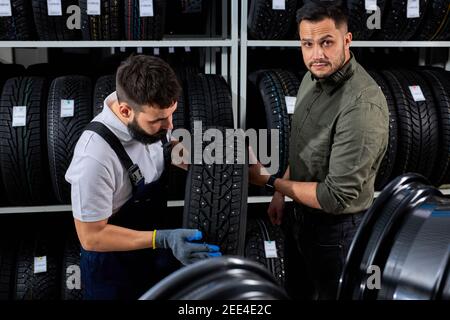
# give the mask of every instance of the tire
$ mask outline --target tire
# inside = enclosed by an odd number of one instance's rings
[[[92,118],[92,104],[91,82],[89,78],[81,76],[67,76],[56,78],[52,83],[50,88],[48,101],[47,132],[49,161],[52,183],[54,192],[58,201],[66,204],[70,203],[70,185],[65,181],[64,176],[72,158],[75,146],[85,127],[89,123]],[[75,100],[74,117],[69,117],[61,118],[60,108],[62,99],[71,100]]]
[[[380,165],[375,182],[375,190],[381,191],[387,184],[390,180],[394,167],[397,154],[398,140],[398,126],[397,113],[396,109],[395,100],[391,91],[388,85],[381,75],[375,71],[370,71],[369,73],[372,78],[377,82],[386,98],[387,103],[389,112],[389,140],[388,147]]]
[[[33,21],[33,14],[31,4],[29,0],[12,0],[11,5],[12,17],[0,17],[0,41],[11,40],[26,41],[35,39],[35,35]]]
[[[80,256],[81,250],[80,243],[76,234],[75,230],[70,230],[67,234],[62,261],[62,270],[61,293],[61,300],[83,300],[83,293],[81,285],[80,262]]]
[[[251,37],[258,40],[272,40],[283,39],[290,31],[295,23],[295,17],[297,6],[297,0],[286,0],[285,5],[286,10],[272,10],[272,0],[250,0],[249,6],[248,23],[248,31]]]
[[[123,6],[121,0],[105,0],[101,1],[101,15],[87,15],[87,0],[79,0],[79,4],[81,11],[81,28],[83,40],[122,40],[123,20]]]
[[[0,93],[6,81],[10,78],[22,76],[25,74],[25,69],[22,65],[16,64],[6,64],[0,63]]]
[[[404,70],[391,72],[383,70],[383,74],[386,78],[395,97],[399,127],[399,147],[394,168],[394,177],[407,172],[413,172],[421,174],[428,178],[430,177],[437,154],[438,141],[439,137],[438,128],[438,121],[431,91],[426,83],[415,73]],[[427,101],[419,102],[415,102],[409,90],[409,85],[420,85]]]
[[[164,34],[166,7],[166,1],[162,0],[154,0],[153,5],[154,17],[140,17],[139,4],[139,0],[124,0],[125,23],[125,38],[128,40],[161,40]]]
[[[115,75],[107,75],[99,78],[96,82],[94,91],[93,108],[93,117],[97,116],[103,109],[104,101],[109,94],[113,93],[116,89],[116,82]]]
[[[11,242],[11,238],[6,237],[2,236],[0,246],[0,301],[12,299],[12,293],[14,276],[15,266],[15,257],[16,247]],[[4,232],[1,233],[4,235]]]
[[[47,167],[47,147],[45,143],[46,105],[48,90],[46,79],[34,77],[21,77],[8,80],[4,87],[0,103],[0,166],[7,197],[10,203],[14,205],[33,205],[44,204],[48,198],[47,191],[49,187],[49,181]],[[12,127],[13,106],[26,106],[26,125],[22,127]]]
[[[265,266],[269,270],[280,285],[284,287],[285,283],[285,263],[284,259],[285,255],[285,250],[284,246],[285,238],[282,230],[280,226],[275,226],[273,225],[265,219],[257,218],[259,219],[253,219],[248,221],[247,226],[246,236],[245,257],[249,259],[257,262]],[[277,252],[278,258],[266,258],[265,247],[265,241],[276,241]]]
[[[450,3],[448,6],[445,20],[442,21],[442,23],[439,27],[435,34],[433,35],[432,40],[435,41],[445,41],[450,40]]]
[[[351,32],[354,40],[368,40],[372,37],[376,30],[374,29],[369,29],[367,26],[367,20],[374,12],[365,10],[365,5],[364,1],[356,0],[346,0],[349,19],[349,32]],[[382,0],[378,0],[377,5],[380,9],[381,13],[379,14],[383,15],[386,4],[386,1]]]
[[[48,16],[47,0],[32,0],[33,13],[35,25],[39,40],[44,40],[48,41],[55,40],[78,40],[82,38],[79,30],[70,30],[67,26],[67,22],[71,15],[66,13],[67,8],[73,5],[78,5],[78,1],[74,0],[62,0],[62,16]]]
[[[446,22],[447,18],[450,13],[450,5],[447,0],[432,0],[429,4],[423,20],[420,27],[414,37],[415,40],[428,41],[434,40],[434,38],[438,36]]]
[[[220,246],[222,254],[233,255],[244,255],[245,233],[247,202],[248,178],[248,156],[246,151],[244,156],[237,147],[238,143],[234,139],[234,159],[244,158],[245,164],[225,163],[225,158],[221,159],[224,164],[206,164],[203,160],[201,164],[196,164],[199,155],[200,159],[208,146],[205,142],[200,150],[196,149],[191,152],[192,163],[189,168],[186,187],[185,203],[183,217],[183,226],[187,228],[195,228],[201,230],[204,236],[202,241]],[[225,133],[225,128],[217,128],[229,142],[229,133]],[[228,146],[224,145],[222,150],[224,155]],[[191,145],[195,146],[194,137]]]
[[[201,121],[203,126],[203,127],[212,126],[218,126],[230,128],[233,128],[233,112],[231,102],[231,94],[228,86],[223,77],[217,75],[213,75],[197,74],[199,75],[191,76],[187,82],[187,98],[190,115],[190,129],[193,130],[195,121]]]
[[[276,174],[279,178],[283,175],[288,165],[289,153],[289,138],[290,134],[289,117],[287,110],[283,85],[276,73],[269,70],[260,73],[258,83],[259,91],[264,105],[266,118],[267,128],[270,130],[275,129],[279,130],[279,168]]]
[[[390,41],[403,40],[405,41],[411,39],[417,31],[425,14],[427,7],[431,0],[420,0],[420,18],[407,18],[407,5],[405,0],[391,0],[384,10],[385,13],[382,19],[383,22],[382,27],[375,35],[376,39],[381,40]]]
[[[438,152],[439,133],[438,128],[438,119],[433,97],[432,93],[430,88],[416,72],[404,70],[396,72],[396,76],[403,85],[403,89],[408,99],[413,127],[413,148],[406,172],[415,172],[421,174],[430,179]],[[408,88],[411,84],[419,84],[427,101],[421,102],[415,102]]]
[[[427,83],[433,92],[434,100],[438,116],[439,130],[439,151],[430,177],[430,181],[433,185],[438,186],[442,184],[450,182],[450,78],[447,77],[444,71],[436,70],[423,70],[419,73]]]
[[[57,248],[55,244],[57,243],[56,239],[52,239],[38,235],[33,237],[29,237],[22,240],[19,246],[17,261],[14,294],[15,292],[15,300],[56,300],[60,298],[60,292],[59,288],[60,278],[60,266]],[[34,274],[34,257],[46,256],[47,264],[47,272],[39,273]]]

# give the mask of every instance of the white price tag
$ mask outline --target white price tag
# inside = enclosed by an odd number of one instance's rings
[[[34,257],[34,273],[42,273],[47,272],[47,260],[46,256],[41,256],[43,257]]]
[[[13,112],[12,127],[16,127],[25,126],[26,124],[26,106],[14,106],[13,108]]]
[[[47,0],[48,16],[62,16],[62,7],[61,0]]]
[[[159,56],[160,52],[160,49],[158,48],[154,48],[153,51],[155,56]]]
[[[413,97],[414,101],[418,102],[426,100],[420,86],[414,85],[416,86],[409,86],[410,91]]]
[[[61,118],[66,117],[73,117],[74,115],[74,100],[61,100]]]
[[[288,96],[285,97],[285,98],[287,110],[288,114],[292,114],[294,113],[296,101],[296,97]]]
[[[101,11],[100,0],[88,0],[87,3],[87,14],[90,15],[101,15]]]
[[[285,10],[285,0],[273,0],[272,3],[272,9],[275,10]]]
[[[365,9],[368,11],[376,11],[377,9],[377,0],[365,0]]]
[[[137,52],[138,54],[142,54],[143,52],[143,48],[141,47],[137,47]]]
[[[12,16],[11,1],[9,0],[0,0],[0,17],[11,16]]]
[[[140,16],[141,17],[152,17],[154,16],[153,7],[153,0],[139,0]]]
[[[126,52],[126,48],[124,47],[120,47],[119,50],[121,52]]]
[[[189,47],[185,47],[185,52],[191,52],[191,48]]]
[[[175,52],[175,48],[173,47],[169,47],[169,53],[173,54]]]
[[[407,18],[419,18],[420,16],[420,0],[408,0],[407,7]]]
[[[264,246],[266,258],[278,258],[276,246],[276,242],[274,241],[264,241]]]

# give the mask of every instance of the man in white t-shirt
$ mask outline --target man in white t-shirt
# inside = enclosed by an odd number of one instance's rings
[[[172,115],[176,108],[181,88],[172,69],[160,58],[138,55],[129,58],[118,68],[116,78],[116,92],[110,94],[105,100],[103,110],[86,128],[77,143],[72,161],[65,177],[71,185],[72,208],[77,232],[82,247],[81,258],[81,273],[85,299],[136,299],[160,279],[178,267],[175,258],[185,265],[207,257],[220,256],[219,247],[193,242],[202,238],[201,232],[194,229],[167,229],[165,171],[170,162],[170,132],[172,128]]]

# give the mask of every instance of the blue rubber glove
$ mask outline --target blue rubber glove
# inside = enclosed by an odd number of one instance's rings
[[[187,265],[202,259],[221,255],[219,247],[215,245],[196,243],[192,243],[191,241],[202,240],[202,234],[199,230],[193,229],[174,229],[172,230],[157,230],[155,242],[157,248],[171,249],[174,255],[182,264]]]

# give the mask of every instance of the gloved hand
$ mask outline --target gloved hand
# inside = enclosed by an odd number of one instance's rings
[[[187,265],[205,258],[221,256],[220,249],[218,246],[214,245],[195,243],[189,241],[199,240],[202,238],[202,234],[199,230],[193,229],[174,229],[172,230],[156,230],[155,247],[160,248],[171,249],[174,255],[182,264]]]

